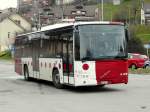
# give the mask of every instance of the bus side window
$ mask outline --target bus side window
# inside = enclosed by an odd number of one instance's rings
[[[80,46],[79,33],[77,32],[73,33],[75,34],[75,58],[76,60],[80,60]]]
[[[69,58],[69,61],[68,59],[69,63],[73,63],[73,37],[69,35],[71,34],[65,34],[64,37],[63,44],[63,48],[64,60],[67,61],[67,58]],[[66,56],[68,55],[68,57]],[[67,49],[67,47],[68,47],[68,48]],[[68,50],[68,51],[67,52],[67,50]],[[67,53],[68,53],[68,54],[67,54]]]
[[[69,50],[69,63],[73,63],[73,42],[74,41],[70,40],[69,45],[68,52]],[[72,38],[72,37],[71,36],[71,38]]]
[[[62,58],[63,56],[62,44],[62,40],[60,35],[58,33],[57,38],[57,40],[55,46],[56,44],[56,58]]]
[[[67,61],[67,43],[65,38],[63,36],[63,46],[62,44],[63,48],[63,62],[66,63]]]

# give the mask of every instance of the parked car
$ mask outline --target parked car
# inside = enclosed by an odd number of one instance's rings
[[[144,67],[144,64],[146,59],[142,57],[146,57],[145,56],[140,54],[134,53],[128,53],[128,67],[133,69],[142,68]]]
[[[150,58],[146,55],[141,55],[141,59],[142,58],[146,61],[150,60],[148,59]]]
[[[148,68],[149,67],[150,69],[150,60],[146,60],[148,61],[145,61],[143,69],[144,68]]]

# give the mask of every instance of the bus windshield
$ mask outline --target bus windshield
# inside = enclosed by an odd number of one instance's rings
[[[81,25],[79,26],[78,27],[78,32],[75,36],[75,56],[76,60],[89,60],[104,59],[127,58],[127,51],[125,34],[125,30],[123,25]]]

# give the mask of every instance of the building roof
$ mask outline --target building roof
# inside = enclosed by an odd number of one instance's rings
[[[69,27],[74,26],[82,25],[95,24],[112,24],[116,25],[114,24],[119,25],[124,25],[124,24],[120,22],[116,22],[102,21],[91,21],[89,22],[79,22],[65,23],[61,23],[47,26],[41,28],[41,31],[44,31],[51,30],[59,28],[67,27],[71,26]]]
[[[11,16],[16,14],[23,18],[25,20],[29,23],[32,24],[31,21],[28,20],[24,17],[16,12],[12,11],[14,12],[7,11],[3,12],[3,10],[1,14],[0,12],[0,22],[1,22],[5,19],[10,17]]]
[[[7,18],[11,15],[13,14],[9,12],[10,13],[0,13],[0,22]]]
[[[28,29],[24,28],[24,26],[21,26],[23,25],[19,23],[20,21],[21,20],[16,20],[11,17],[11,16],[16,15],[20,16],[20,17],[28,23],[31,24],[31,22],[26,19],[22,16],[20,15],[16,12],[10,12],[9,10],[7,11],[5,10],[4,12],[0,13],[0,22],[2,22],[6,19],[7,19],[20,28],[25,32],[29,32]],[[18,22],[18,21],[19,21],[19,22]]]
[[[13,8],[6,8],[8,9],[0,10],[1,13],[0,14],[0,22],[14,14],[17,14],[17,9]]]

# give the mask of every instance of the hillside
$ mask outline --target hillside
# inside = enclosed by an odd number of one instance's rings
[[[144,2],[150,2],[150,0],[144,0]]]
[[[104,6],[104,20],[107,21],[113,21],[118,19],[119,17],[119,19],[127,21],[135,32],[136,36],[137,37],[141,39],[144,44],[150,43],[150,26],[146,25],[140,25],[140,15],[141,3],[140,1],[142,0],[124,0],[124,2],[123,2],[119,5],[115,6],[112,4],[105,3]],[[150,0],[145,0],[145,3],[150,3]],[[101,4],[99,4],[98,7],[101,8]],[[135,15],[134,10],[138,10],[137,11]]]

